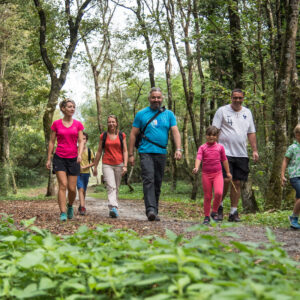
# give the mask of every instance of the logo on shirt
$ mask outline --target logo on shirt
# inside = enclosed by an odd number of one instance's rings
[[[247,115],[243,114],[243,118],[246,119],[247,117]]]
[[[229,125],[232,126],[233,122],[232,121],[231,116],[227,116],[227,120],[226,120]]]

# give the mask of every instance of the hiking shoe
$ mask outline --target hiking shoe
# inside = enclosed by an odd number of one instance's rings
[[[72,219],[74,214],[73,206],[68,204],[67,205],[67,217],[68,219]]]
[[[300,224],[298,222],[298,217],[289,216],[290,227],[293,229],[300,229]]]
[[[60,215],[60,221],[66,221],[67,220],[67,216],[66,213],[62,212]]]
[[[160,221],[160,218],[157,214],[155,217],[155,221]]]
[[[147,215],[149,221],[154,221],[156,218],[156,216],[154,212],[150,211]]]
[[[116,207],[114,207],[110,210],[109,215],[111,218],[117,218],[118,216],[118,212]]]
[[[223,206],[219,206],[217,214],[218,214],[218,220],[221,221],[223,220]]]
[[[218,222],[220,221],[218,217],[218,214],[214,212],[212,212],[210,216],[213,221]]]
[[[234,214],[229,214],[229,216],[228,221],[231,222],[241,222],[241,220],[238,215],[238,211],[235,211]]]
[[[78,211],[79,214],[83,216],[86,215],[86,208],[82,206],[79,206]]]
[[[208,216],[207,215],[204,219],[203,223],[201,224],[205,225],[209,225],[210,223],[210,217]]]

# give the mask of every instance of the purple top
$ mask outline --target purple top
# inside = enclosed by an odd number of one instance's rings
[[[205,173],[216,173],[222,170],[221,162],[226,161],[227,159],[224,148],[221,144],[215,143],[211,144],[209,143],[205,143],[199,147],[196,159],[202,161],[202,172]]]

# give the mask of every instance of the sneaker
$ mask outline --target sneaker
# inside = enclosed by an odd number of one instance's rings
[[[204,219],[203,223],[201,224],[205,225],[209,225],[210,223],[210,217],[208,216],[207,215]]]
[[[223,220],[223,206],[219,206],[217,214],[218,214],[218,220],[221,221]]]
[[[109,215],[111,218],[117,218],[118,216],[118,212],[116,207],[114,207],[110,210]]]
[[[289,216],[290,226],[292,229],[300,229],[300,224],[298,222],[298,217]]]
[[[82,206],[79,206],[78,211],[79,214],[83,216],[86,215],[86,208]]]
[[[241,222],[241,220],[238,215],[238,211],[235,211],[234,214],[229,214],[229,216],[228,221],[231,222]]]
[[[62,212],[60,215],[60,221],[66,221],[67,220],[67,216],[66,213]]]
[[[147,215],[149,221],[154,221],[156,218],[156,214],[155,216],[154,212],[150,211]]]
[[[68,219],[72,219],[74,214],[73,207],[72,205],[67,204],[67,217]]]
[[[211,215],[210,214],[212,220],[216,222],[219,222],[220,221],[218,217],[218,213],[212,212]]]

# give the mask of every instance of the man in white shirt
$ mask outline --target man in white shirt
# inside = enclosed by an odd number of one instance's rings
[[[220,107],[215,114],[212,125],[220,129],[219,140],[218,142],[224,146],[226,155],[229,163],[231,173],[233,177],[232,179],[234,186],[230,191],[231,209],[228,221],[233,222],[239,222],[241,221],[238,215],[237,207],[241,192],[240,183],[242,181],[247,181],[249,170],[249,160],[247,152],[247,146],[248,140],[253,151],[253,159],[256,163],[259,157],[257,149],[255,128],[251,111],[242,105],[244,98],[244,92],[240,89],[234,89],[231,94],[231,104]],[[230,184],[230,180],[226,178],[226,174],[223,169],[224,185],[223,199],[225,198]],[[218,216],[221,221],[223,218],[223,207],[222,202],[218,211]]]

